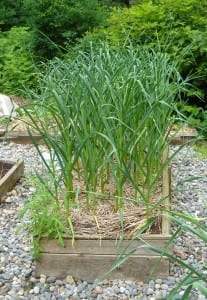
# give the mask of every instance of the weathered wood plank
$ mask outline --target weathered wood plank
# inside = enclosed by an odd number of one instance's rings
[[[32,138],[27,134],[29,133],[23,132],[12,132],[8,134],[3,135],[5,136],[0,137],[0,141],[15,142],[13,143],[22,144],[31,144],[33,143]],[[42,137],[40,135],[36,134],[34,134],[33,137],[34,140],[39,143],[42,143]]]
[[[163,204],[164,209],[164,213],[162,217],[162,234],[167,235],[169,235],[170,231],[170,224],[168,216],[165,210],[169,210],[170,206],[171,188],[171,170],[169,166],[168,165],[164,168],[162,176],[162,196],[164,200],[163,201],[162,206]],[[166,149],[163,154],[163,159],[162,157],[163,163],[163,164],[166,163],[167,160],[169,156],[169,149]]]
[[[105,240],[107,239],[101,240],[91,240],[93,239],[85,240],[80,239],[75,241],[73,246],[72,244],[72,240],[68,239],[65,239],[65,244],[63,248],[55,239],[49,240],[45,239],[41,239],[41,253],[66,254],[82,254],[107,255],[107,254],[111,255],[115,255],[118,253],[122,253],[125,249],[126,253],[132,250],[136,252],[133,253],[140,256],[154,256],[154,252],[142,247],[146,243],[159,248],[163,249],[166,245],[169,239],[169,236],[164,236],[154,239],[149,236],[147,238],[141,237],[141,239],[132,241],[128,240],[124,240],[120,243],[118,241],[111,239]]]
[[[185,126],[179,130],[178,131],[178,132],[172,130],[171,137],[172,137],[171,142],[172,145],[183,145],[181,144],[189,143],[193,140],[194,140],[198,137],[198,133],[196,129],[188,127],[189,126]]]
[[[100,279],[108,272],[112,265],[115,261],[116,257],[115,255],[86,255],[76,254],[72,255],[64,254],[47,254],[43,253],[40,259],[37,263],[35,272],[36,278],[43,274],[47,276],[55,276],[58,278],[64,278],[68,275],[72,275],[74,278],[84,280],[93,280],[97,278]],[[166,278],[169,274],[169,263],[167,259],[163,257],[160,261],[159,257],[155,256],[147,257],[133,256],[107,276],[108,279],[141,280],[145,280],[149,276],[150,276],[154,266],[155,268],[155,272],[153,272],[151,278]]]
[[[2,197],[4,195],[13,188],[13,187],[20,178],[22,175],[24,171],[24,163],[22,159],[21,159],[16,162],[17,163],[6,161],[0,161],[2,164],[3,166],[3,163],[9,164],[10,162],[11,167],[8,171],[0,180],[0,197]]]
[[[0,127],[0,137],[4,136],[6,131],[6,130]]]
[[[181,145],[185,143],[190,142],[198,136],[198,134],[197,129],[184,127],[180,130],[177,133],[172,131],[173,132],[169,135],[172,137],[170,141],[171,145]],[[4,128],[0,128],[0,141],[10,141],[21,144],[25,144],[32,143],[31,139],[27,132],[23,131],[18,131],[20,132],[14,131],[15,132],[6,133],[6,129]],[[34,134],[34,139],[39,142],[41,142],[41,136],[37,134]]]

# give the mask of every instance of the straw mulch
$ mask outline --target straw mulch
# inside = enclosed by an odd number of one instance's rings
[[[78,206],[70,209],[72,224],[73,222],[74,230],[76,236],[99,236],[102,238],[118,238],[121,233],[123,233],[125,238],[130,238],[146,223],[146,209],[141,201],[137,198],[137,202],[131,201],[133,194],[133,190],[129,184],[125,184],[124,190],[126,199],[123,202],[123,210],[114,211],[114,200],[110,200],[114,190],[114,184],[108,184],[106,188],[108,192],[108,200],[105,195],[104,198],[96,197],[96,205],[92,203],[88,208],[86,198],[86,193],[81,192],[78,197]],[[151,228],[147,229],[147,233],[161,233],[161,219],[159,210],[155,209],[149,216],[159,216]],[[154,204],[162,198],[161,185],[159,185],[150,202]],[[110,188],[112,192],[109,192]]]

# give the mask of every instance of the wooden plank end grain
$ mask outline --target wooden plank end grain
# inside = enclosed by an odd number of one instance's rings
[[[6,161],[1,161],[3,164],[3,162],[9,164],[10,164],[11,167],[10,168],[6,173],[0,180],[0,197],[1,197],[11,190],[13,187],[23,174],[24,170],[24,161],[21,159],[16,162],[17,163]]]
[[[0,127],[0,137],[4,136],[6,132],[6,129]]]

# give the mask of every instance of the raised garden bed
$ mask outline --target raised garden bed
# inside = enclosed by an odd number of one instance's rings
[[[101,277],[108,272],[110,268],[117,258],[117,254],[121,254],[125,247],[130,243],[129,247],[126,252],[136,249],[133,254],[122,264],[107,276],[110,279],[144,280],[149,276],[153,278],[166,278],[169,274],[169,260],[165,257],[161,257],[148,249],[139,247],[147,243],[163,249],[170,239],[170,224],[167,216],[163,215],[161,220],[160,233],[147,233],[142,235],[131,242],[128,240],[124,240],[120,247],[116,247],[119,240],[105,237],[101,239],[98,235],[77,236],[73,245],[71,237],[65,237],[65,243],[64,247],[60,246],[57,241],[53,239],[49,240],[43,237],[40,242],[41,251],[40,258],[36,264],[36,277],[40,277],[41,273],[50,276],[55,276],[58,278],[64,278],[68,275],[71,275],[75,278],[83,280],[93,280]],[[168,208],[170,204],[170,168],[166,168],[163,173],[162,180],[162,195],[165,200],[163,205]],[[154,266],[157,270],[150,274]]]
[[[184,82],[182,83],[175,68],[176,64],[166,61],[166,56],[141,50],[114,51],[106,45],[100,51],[92,50],[86,57],[79,54],[74,64],[57,63],[54,71],[51,67],[42,81],[43,94],[33,95],[32,107],[25,108],[24,114],[32,123],[32,129],[41,134],[50,155],[50,164],[46,160],[37,144],[35,145],[48,171],[48,181],[42,175],[40,182],[47,182],[46,190],[36,183],[36,192],[26,209],[31,221],[28,225],[28,230],[35,239],[35,254],[38,254],[37,242],[41,239],[42,247],[41,259],[37,264],[36,276],[43,274],[63,277],[68,274],[81,279],[97,278],[103,275],[120,253],[116,245],[121,235],[129,243],[133,237],[135,253],[117,270],[110,274],[109,278],[144,279],[150,275],[151,261],[160,263],[154,276],[163,277],[169,273],[169,265],[161,257],[143,250],[139,243],[155,243],[161,247],[169,240],[169,223],[163,206],[169,207],[170,176],[166,165],[170,157],[163,160],[163,153],[170,143],[168,130],[173,126],[175,104],[175,95],[183,88]],[[65,246],[61,249],[51,244],[48,249],[44,235],[61,239],[64,232],[71,236],[65,236]],[[78,209],[76,217],[86,223],[86,215],[91,212],[93,216],[87,216],[89,221],[83,229],[88,229],[87,235],[78,232],[74,209]],[[99,215],[101,202],[110,206],[110,201],[114,202],[111,210],[105,210],[101,220]],[[109,236],[115,213],[119,222],[113,235]],[[148,221],[158,219],[158,231],[153,231]],[[132,204],[144,213],[141,217],[133,207],[129,213],[126,207]],[[128,236],[124,231],[133,225],[133,233]],[[133,221],[126,223],[124,218],[133,215]],[[145,224],[142,236],[134,237]],[[114,61],[113,68],[109,67],[109,58]],[[161,181],[163,169],[167,170]],[[33,204],[37,209],[34,215]],[[106,226],[102,229],[102,220]],[[96,237],[92,231],[95,227]],[[79,186],[75,183],[79,178]],[[113,216],[107,212],[114,212]],[[73,237],[75,240],[73,248]]]
[[[173,135],[173,138],[171,142],[172,145],[181,145],[185,143],[187,143],[197,138],[198,137],[198,133],[196,129],[186,126],[185,126],[182,128],[177,132],[176,133],[172,130],[171,134]]]
[[[41,137],[39,134],[33,133],[32,138],[31,137],[28,132],[27,130],[26,123],[20,120],[12,120],[8,125],[8,127],[4,126],[1,126],[0,129],[0,141],[13,142],[19,144],[32,144],[33,142],[34,141],[40,143],[42,138]]]
[[[10,161],[0,160],[0,202],[1,200],[2,195],[3,196],[13,188],[13,187],[20,178],[22,176],[24,169],[24,163],[22,159],[21,159],[16,162]]]

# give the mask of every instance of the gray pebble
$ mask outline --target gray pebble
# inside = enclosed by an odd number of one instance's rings
[[[147,297],[148,296],[153,294],[154,290],[152,288],[148,288],[146,292]]]
[[[49,283],[54,283],[56,281],[56,277],[54,276],[49,276],[48,278],[47,276],[46,282]]]
[[[6,284],[0,287],[0,295],[4,295],[10,290],[11,286],[8,284]]]
[[[161,289],[164,290],[168,290],[168,285],[166,284],[161,284]]]

